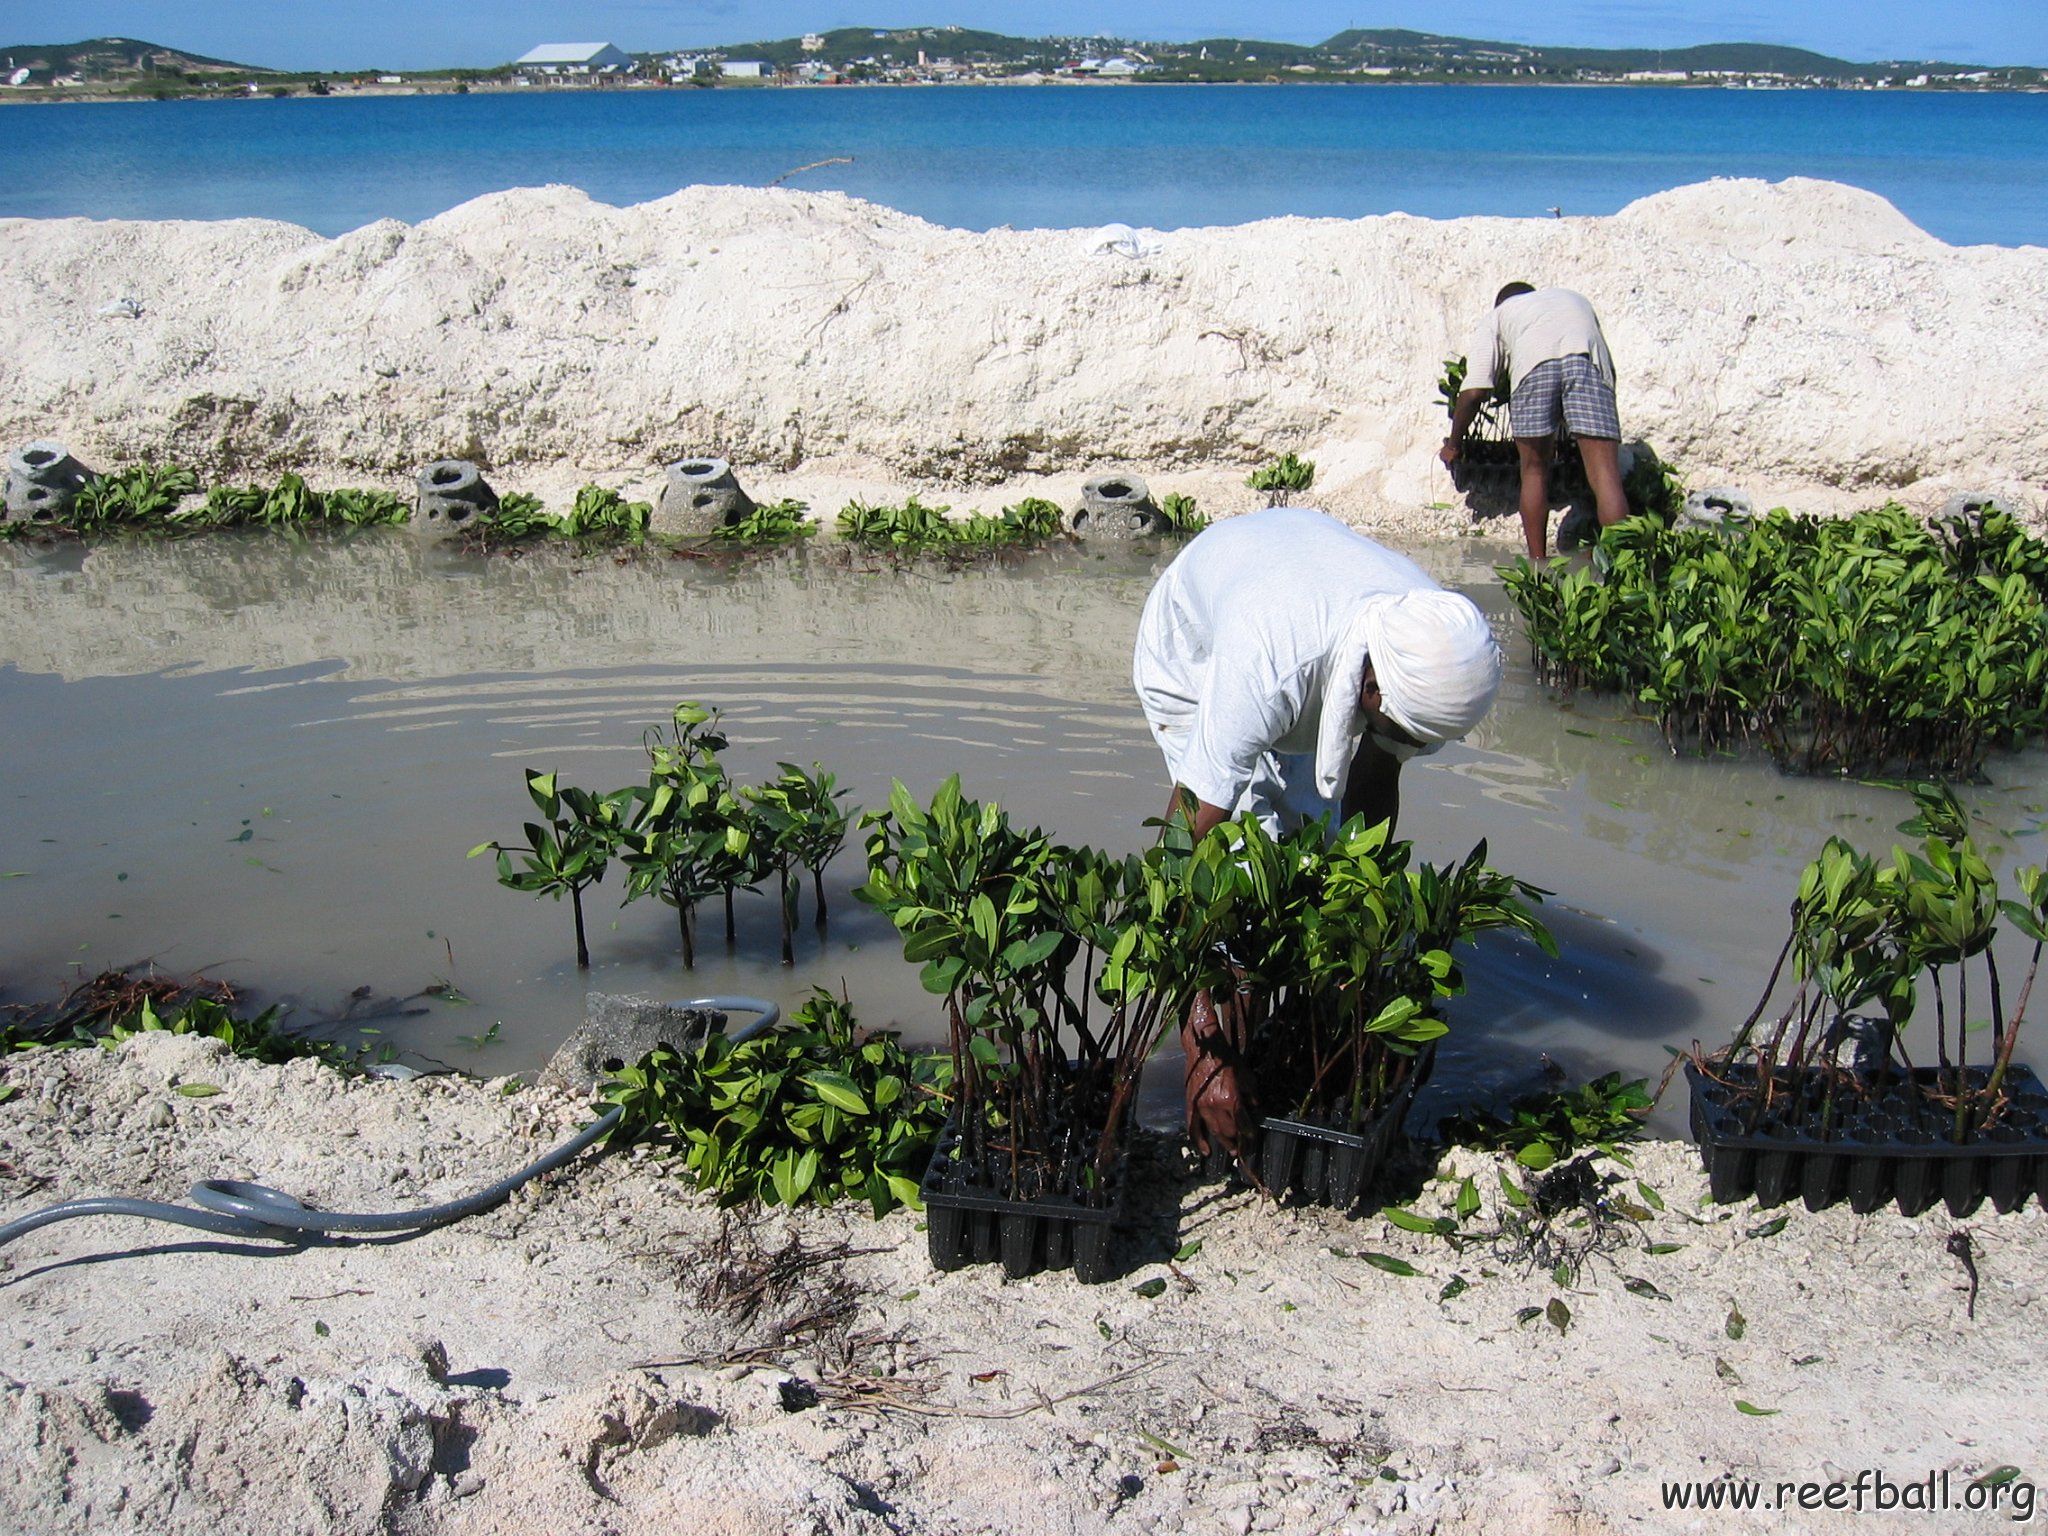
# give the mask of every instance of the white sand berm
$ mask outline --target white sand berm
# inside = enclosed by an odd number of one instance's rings
[[[1624,426],[1700,486],[1734,483],[1764,504],[1841,511],[1895,494],[1930,509],[1957,490],[1991,490],[2035,509],[2048,478],[2048,392],[2033,386],[2048,345],[2048,249],[1945,246],[1872,194],[1828,182],[1715,181],[1645,198],[1609,218],[1280,220],[1152,236],[1158,254],[1134,258],[1097,250],[1084,231],[957,232],[833,193],[698,187],[622,210],[560,186],[485,196],[414,227],[385,220],[332,240],[277,222],[0,221],[0,441],[57,437],[93,468],[170,457],[211,473],[304,472],[313,483],[400,483],[425,460],[476,457],[507,487],[564,495],[584,479],[651,489],[662,463],[691,452],[728,454],[758,490],[1040,484],[1112,468],[1234,488],[1248,464],[1293,449],[1318,461],[1318,500],[1358,524],[1417,536],[1469,526],[1434,459],[1444,425],[1433,382],[1501,281],[1517,277],[1580,288],[1601,311],[1620,370]],[[98,312],[122,295],[142,305],[140,319]]]

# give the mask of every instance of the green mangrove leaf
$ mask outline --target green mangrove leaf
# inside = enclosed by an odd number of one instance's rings
[[[1397,1276],[1410,1277],[1421,1275],[1420,1271],[1406,1261],[1395,1256],[1374,1252],[1361,1252],[1355,1256],[1378,1270]]]

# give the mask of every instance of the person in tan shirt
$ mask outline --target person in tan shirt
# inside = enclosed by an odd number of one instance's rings
[[[1526,282],[1511,282],[1500,290],[1493,308],[1475,332],[1466,351],[1468,384],[1455,403],[1450,433],[1439,451],[1445,465],[1455,465],[1462,454],[1465,436],[1481,406],[1502,384],[1508,388],[1510,429],[1517,445],[1520,481],[1519,507],[1529,559],[1541,562],[1548,548],[1549,475],[1558,427],[1567,426],[1574,435],[1603,528],[1620,521],[1628,512],[1619,464],[1619,429],[1613,365],[1594,309],[1582,295],[1565,288],[1536,289]]]

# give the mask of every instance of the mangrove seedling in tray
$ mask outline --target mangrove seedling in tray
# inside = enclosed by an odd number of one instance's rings
[[[1260,1099],[1270,1113],[1356,1135],[1411,1089],[1422,1049],[1449,1031],[1438,1004],[1465,991],[1463,974],[1453,951],[1488,929],[1519,931],[1553,957],[1556,945],[1532,909],[1545,892],[1487,866],[1484,840],[1457,866],[1414,865],[1412,843],[1388,840],[1387,827],[1354,816],[1331,836],[1319,821],[1276,840],[1252,817],[1236,822],[1237,868],[1248,889],[1229,943],[1235,965],[1234,994],[1258,1072]]]
[[[1697,1084],[1746,1136],[1773,1132],[1823,1141],[1934,1138],[1956,1145],[2006,1138],[2001,1128],[2014,1116],[2015,1049],[2048,934],[2048,878],[2039,867],[2023,867],[2012,877],[2018,899],[2008,898],[1970,835],[1968,815],[1946,787],[1922,784],[1913,791],[1919,814],[1900,829],[1919,838],[1881,861],[1832,836],[1802,873],[1788,937],[1755,1008],[1725,1048],[1691,1059]],[[2001,919],[2031,944],[2016,993],[2001,970],[1993,944]],[[1791,996],[1773,1009],[1789,961]],[[1973,1061],[1972,1037],[1981,1033],[1985,1044]],[[1908,1050],[1909,1025],[1921,1046]]]
[[[951,777],[925,807],[895,784],[888,809],[865,818],[869,875],[857,897],[888,916],[902,937],[906,959],[921,965],[923,986],[943,1001],[956,1096],[954,1160],[963,1180],[987,1194],[1013,1201],[1062,1200],[1105,1207],[1143,1063],[1198,990],[1223,975],[1218,948],[1235,896],[1234,864],[1221,836],[1191,847],[1183,830],[1142,856],[1118,859],[1089,848],[1058,845],[1040,830],[1014,827],[999,806],[967,800]]]

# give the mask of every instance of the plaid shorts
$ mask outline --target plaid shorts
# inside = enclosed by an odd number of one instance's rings
[[[1577,437],[1620,439],[1615,392],[1586,354],[1579,354],[1538,364],[1513,389],[1509,410],[1511,435],[1519,439],[1554,435],[1561,422]]]

